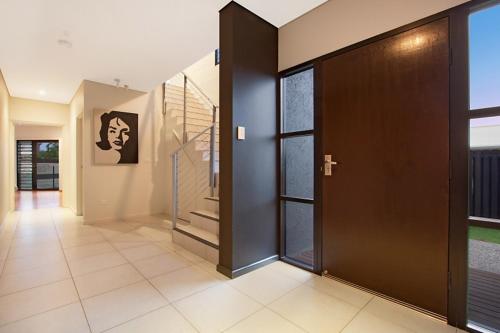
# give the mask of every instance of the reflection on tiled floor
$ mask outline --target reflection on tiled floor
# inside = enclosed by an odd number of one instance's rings
[[[383,333],[410,332],[425,333],[456,332],[456,330],[434,319],[331,280],[319,277],[281,262],[277,262],[232,281],[217,273],[214,265],[172,244],[170,231],[161,219],[152,217],[94,225],[85,225],[68,210],[55,208],[18,212],[9,215],[0,235],[0,332],[59,332],[63,333],[98,332],[139,332],[143,333],[170,332],[314,332]]]

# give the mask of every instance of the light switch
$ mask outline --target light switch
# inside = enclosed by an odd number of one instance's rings
[[[245,140],[245,127],[239,126],[237,128],[237,140]]]

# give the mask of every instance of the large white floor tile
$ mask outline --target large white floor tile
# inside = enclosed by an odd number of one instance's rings
[[[67,248],[89,244],[103,242],[105,241],[105,239],[100,233],[96,233],[96,234],[87,235],[83,236],[79,236],[69,237],[61,239],[61,241],[63,248]]]
[[[166,250],[154,244],[147,244],[142,246],[129,248],[121,250],[119,251],[130,261],[137,261],[143,259],[152,257],[166,252]]]
[[[195,333],[197,332],[190,323],[186,320],[171,306],[167,306],[127,322],[112,329],[105,333],[156,333],[160,332],[171,333]]]
[[[181,311],[188,320],[193,323],[197,330],[201,332],[219,332],[228,328],[255,312],[263,306],[226,284],[221,285],[201,292],[174,303],[174,306]]]
[[[446,323],[398,304],[385,300],[379,297],[374,297],[363,310],[364,311],[384,320],[391,322],[401,327],[420,333],[444,333],[442,332],[452,333],[456,332],[456,329],[446,324]]]
[[[365,311],[363,311],[355,317],[341,333],[363,333],[367,332],[374,333],[416,333],[413,331],[397,325],[388,321],[377,317]]]
[[[245,319],[240,322],[226,331],[224,332],[233,333],[253,333],[257,332],[262,333],[304,333],[305,331],[273,312],[265,308]]]
[[[5,296],[0,297],[0,325],[2,325],[37,314],[65,305],[78,301],[77,294],[72,279],[62,281],[30,289]]]
[[[306,282],[316,276],[316,275],[312,273],[280,261],[277,261],[262,268],[263,269],[269,269],[285,275],[300,282]]]
[[[274,270],[259,269],[249,273],[228,282],[234,287],[254,299],[263,304],[267,304],[273,301],[295,288],[301,285],[302,283]]]
[[[129,264],[125,264],[123,265],[114,267],[83,275],[74,278],[75,284],[79,293],[80,298],[84,299],[132,284],[136,283],[144,279],[134,267]]]
[[[360,309],[340,300],[315,290],[307,286],[303,285],[287,294],[269,305],[272,310],[309,332],[314,333],[318,332],[333,333],[338,333],[352,320]]]
[[[166,305],[169,303],[146,281],[144,281],[87,299],[83,300],[83,305],[93,333],[101,332]]]
[[[191,266],[151,279],[152,284],[170,301],[173,302],[198,292],[215,286],[223,282],[222,281],[199,268]]]
[[[113,247],[107,242],[101,242],[97,243],[94,243],[75,247],[65,248],[64,251],[68,260],[71,261],[77,260],[92,256],[115,251]]]
[[[79,260],[69,261],[69,265],[73,276],[78,276],[101,270],[103,269],[121,265],[127,262],[117,251],[102,254],[84,258]]]
[[[176,254],[172,253],[166,253],[164,254],[149,258],[134,262],[134,265],[145,277],[150,278],[154,277],[186,267],[191,265],[191,263],[185,259]]]
[[[36,256],[41,257],[57,255],[62,253],[61,247],[58,241],[54,241],[46,244],[42,246],[29,244],[27,245],[13,246],[10,250],[8,259],[13,259],[27,257],[32,257]]]
[[[14,274],[3,274],[0,279],[0,296],[42,285],[70,278],[70,274],[66,262],[60,261],[61,262],[46,265],[33,269]]]
[[[0,327],[0,333],[90,333],[88,325],[83,311],[80,302],[78,302],[46,312]]]
[[[347,285],[325,277],[315,277],[309,280],[307,284],[317,290],[338,298],[359,308],[364,307],[373,297],[373,295],[361,290],[351,287]]]
[[[26,257],[11,259],[6,260],[4,269],[3,274],[14,274],[33,269],[45,266],[54,264],[58,264],[65,261],[64,255],[60,252],[61,253],[55,253],[50,255],[44,254],[34,256]]]

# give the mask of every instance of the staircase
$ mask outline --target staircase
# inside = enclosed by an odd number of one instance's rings
[[[179,146],[172,155],[173,213],[173,241],[182,247],[213,263],[218,264],[219,236],[219,204],[218,193],[219,159],[219,132],[217,108],[188,77],[181,73],[169,81],[165,87],[165,95],[166,113],[172,117],[173,129],[173,134]]]

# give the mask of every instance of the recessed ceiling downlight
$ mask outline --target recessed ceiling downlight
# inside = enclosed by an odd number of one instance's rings
[[[72,48],[72,44],[69,40],[65,39],[58,39],[57,41],[58,45],[64,47],[68,48]]]
[[[39,95],[41,96],[45,96],[46,95],[46,91],[42,89],[40,90],[39,91]]]

